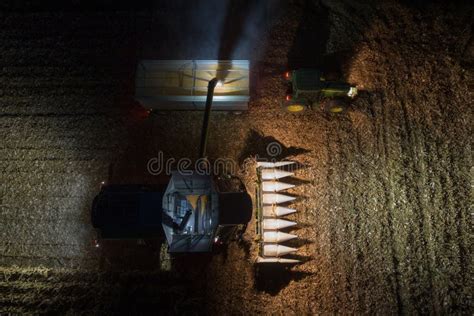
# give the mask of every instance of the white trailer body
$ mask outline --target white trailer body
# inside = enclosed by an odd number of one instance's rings
[[[135,99],[148,109],[155,110],[203,110],[205,106],[208,83],[212,78],[218,78],[219,82],[215,89],[212,110],[235,111],[244,111],[248,109],[249,95],[249,60],[230,60],[226,61],[218,60],[141,60],[137,67],[135,85]]]

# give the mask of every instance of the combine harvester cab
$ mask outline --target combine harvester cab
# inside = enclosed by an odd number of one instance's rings
[[[169,253],[193,253],[218,251],[223,246],[243,233],[252,217],[252,201],[243,184],[238,178],[221,178],[209,175],[190,174],[186,175],[174,171],[167,186],[154,190],[142,185],[104,185],[99,193],[94,199],[91,212],[91,219],[93,226],[97,231],[96,247],[99,247],[99,241],[105,239],[114,239],[119,240],[136,239],[166,238]],[[282,235],[275,238],[283,238]]]
[[[252,215],[252,203],[250,197],[239,179],[220,179],[207,175],[183,175],[178,172],[173,172],[171,179],[164,194],[162,204],[163,228],[169,247],[169,253],[210,252],[217,249],[220,245],[227,243],[235,236],[244,231]]]
[[[151,110],[204,110],[209,81],[214,78],[218,78],[218,83],[215,88],[213,100],[213,111],[244,111],[248,110],[249,94],[249,60],[244,60],[141,60],[137,67],[135,85],[135,99],[145,108]]]
[[[259,255],[257,259],[257,263],[279,263],[294,264],[300,261],[296,259],[286,258],[282,257],[289,254],[295,253],[297,249],[280,244],[296,238],[297,236],[283,231],[297,225],[297,223],[281,217],[295,213],[296,210],[282,205],[296,199],[295,197],[284,194],[283,191],[293,188],[293,184],[282,182],[285,177],[295,176],[292,172],[284,171],[279,167],[294,165],[296,162],[286,161],[284,162],[259,162],[257,163],[256,222],[256,232],[258,237],[259,247]]]

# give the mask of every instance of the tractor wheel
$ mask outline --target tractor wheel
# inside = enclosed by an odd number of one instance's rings
[[[329,113],[333,113],[338,114],[343,113],[347,111],[348,106],[347,102],[341,99],[334,99],[330,100],[327,100],[324,104],[324,110]]]
[[[307,102],[304,100],[292,100],[288,101],[284,101],[286,102],[283,104],[284,109],[286,112],[295,113],[300,113],[306,110],[307,108]]]

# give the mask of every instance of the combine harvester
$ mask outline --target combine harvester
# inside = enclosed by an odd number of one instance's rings
[[[283,258],[283,256],[296,252],[297,249],[280,244],[298,237],[297,236],[283,231],[296,225],[298,223],[284,219],[284,216],[295,213],[296,210],[282,205],[297,199],[281,192],[294,187],[295,185],[279,181],[285,177],[294,176],[294,173],[280,169],[280,167],[294,165],[296,162],[288,161],[282,162],[257,162],[257,169],[256,209],[256,232],[258,237],[259,247],[259,255],[257,259],[257,263],[281,263],[294,264],[299,262],[299,260],[287,258]]]
[[[92,223],[97,232],[95,246],[99,247],[101,240],[118,239],[135,239],[166,238],[169,253],[193,253],[214,251],[243,233],[252,215],[252,201],[240,179],[213,174],[203,175],[196,172],[184,175],[175,170],[170,176],[157,178],[156,189],[145,185],[111,184],[103,183],[100,191],[92,203],[91,218]],[[248,61],[237,60],[227,61],[207,61],[188,60],[176,61],[146,60],[139,63],[136,79],[136,98],[145,108],[163,110],[204,110],[204,114],[199,151],[199,159],[207,159],[206,150],[211,108],[216,110],[235,111],[247,110],[248,104],[249,79]]]
[[[162,177],[157,190],[144,185],[110,184],[103,184],[99,193],[94,199],[91,211],[92,223],[97,232],[96,248],[102,240],[115,239],[130,239],[141,240],[151,238],[166,238],[168,253],[189,253],[212,252],[244,233],[252,213],[252,201],[241,180],[237,178],[217,175],[200,175],[196,173],[189,175],[173,172],[169,177]],[[191,60],[173,61],[146,60],[139,63],[136,78],[136,99],[146,108],[152,110],[204,110],[198,158],[206,160],[206,152],[210,114],[211,110],[232,111],[247,111],[249,96],[249,62],[240,60],[226,61]],[[260,244],[257,263],[278,263],[295,264],[300,260],[283,257],[298,250],[282,244],[298,236],[283,231],[297,224],[283,217],[297,211],[284,206],[296,198],[281,193],[295,186],[279,180],[295,174],[284,170],[280,167],[295,165],[295,162],[284,162],[259,162],[257,168],[258,177],[256,214],[258,240]]]

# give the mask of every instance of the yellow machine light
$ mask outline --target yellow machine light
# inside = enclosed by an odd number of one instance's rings
[[[290,112],[300,112],[304,110],[304,105],[298,104],[294,104],[287,106],[287,110]]]

